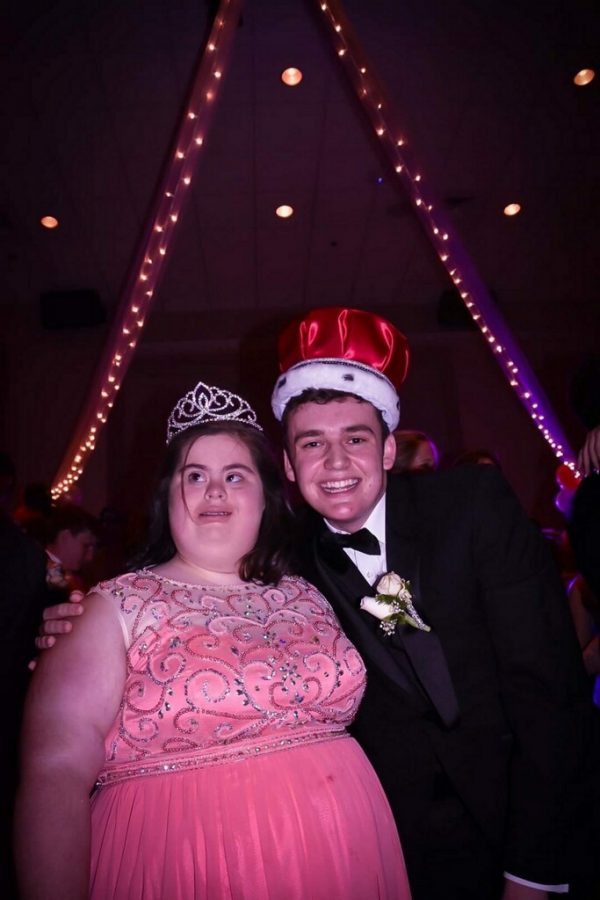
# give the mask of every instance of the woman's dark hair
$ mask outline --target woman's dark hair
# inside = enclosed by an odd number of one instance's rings
[[[257,580],[266,583],[275,583],[285,574],[291,572],[292,544],[292,515],[287,497],[285,481],[271,448],[263,434],[252,427],[235,422],[213,422],[192,427],[175,436],[169,445],[151,506],[146,547],[130,561],[129,568],[134,569],[166,562],[175,555],[176,549],[171,533],[169,521],[169,490],[172,479],[180,463],[195,440],[206,435],[227,434],[237,438],[247,447],[261,479],[265,505],[256,543],[253,549],[242,558],[239,576],[245,581]]]

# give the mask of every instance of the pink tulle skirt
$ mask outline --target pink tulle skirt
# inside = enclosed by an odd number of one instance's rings
[[[371,766],[357,743],[349,738],[301,745],[251,758],[177,773],[129,779],[101,789],[92,799],[91,897],[97,900],[332,900],[375,900],[381,898],[404,900],[410,896],[399,840],[389,806]]]

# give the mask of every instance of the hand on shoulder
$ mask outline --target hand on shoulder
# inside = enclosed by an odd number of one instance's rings
[[[51,648],[55,643],[56,635],[69,633],[72,629],[71,618],[81,615],[84,611],[83,599],[85,594],[79,590],[71,592],[68,601],[45,608],[43,612],[43,618],[39,628],[39,635],[35,641],[37,649],[41,650]]]

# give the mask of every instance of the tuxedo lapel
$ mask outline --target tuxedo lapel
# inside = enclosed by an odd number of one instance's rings
[[[418,531],[418,518],[411,478],[399,478],[394,485],[389,486],[386,499],[386,546],[387,568],[410,583],[410,589],[414,605],[426,624],[432,625],[427,614],[427,599],[421,592],[421,579],[422,539]],[[404,648],[420,684],[446,726],[450,727],[457,721],[459,714],[458,703],[441,643],[434,629],[428,632],[404,624],[397,629],[391,640]]]
[[[368,595],[374,596],[375,592],[341,548],[333,546],[324,547],[318,533],[314,539],[314,550],[313,559],[317,576],[316,580],[323,592],[334,608],[345,630],[367,662],[377,668],[389,679],[410,696],[414,694],[414,688],[381,639],[378,621],[360,609],[359,599]],[[325,528],[321,521],[319,528]]]

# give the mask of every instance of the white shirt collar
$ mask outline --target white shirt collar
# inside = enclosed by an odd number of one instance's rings
[[[379,540],[380,544],[385,545],[386,512],[385,495],[385,491],[373,509],[362,527],[367,528]],[[324,519],[326,525],[332,532],[348,534],[348,532],[333,525],[326,519]]]
[[[384,494],[371,512],[363,527],[367,528],[380,542],[380,555],[365,554],[351,548],[344,548],[345,553],[355,565],[370,585],[374,585],[386,570],[386,554],[385,535],[386,507]],[[339,533],[348,533],[334,527],[325,519],[325,524],[331,531]]]
[[[383,495],[379,500],[369,516],[363,527],[367,528],[379,541],[383,548],[385,546],[386,528],[386,514],[385,491]]]

